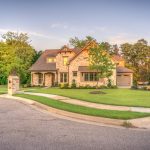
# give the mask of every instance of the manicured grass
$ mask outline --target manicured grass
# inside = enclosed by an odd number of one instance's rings
[[[5,85],[0,85],[0,94],[4,94],[7,93],[7,86]]]
[[[126,120],[128,119],[139,118],[143,117],[150,116],[150,113],[141,113],[137,112],[123,111],[107,110],[91,108],[86,107],[72,104],[67,103],[60,101],[54,100],[46,97],[40,96],[31,95],[25,94],[17,94],[16,96],[25,98],[33,100],[38,102],[49,106],[52,107],[63,110],[76,113],[88,115],[95,116],[110,118],[118,119],[122,119]]]
[[[115,105],[126,106],[146,107],[150,107],[150,91],[135,90],[127,89],[102,89],[101,91],[105,92],[107,94],[91,94],[88,92],[96,90],[94,89],[67,89],[51,88],[45,89],[41,88],[43,89],[38,89],[31,92],[45,93],[52,94],[54,94],[64,96],[81,100],[91,102],[98,103]]]

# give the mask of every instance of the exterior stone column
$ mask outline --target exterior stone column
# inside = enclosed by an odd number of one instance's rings
[[[42,86],[46,85],[45,84],[45,73],[46,72],[42,73],[43,77]]]
[[[31,86],[33,86],[33,73],[31,71]]]
[[[133,85],[133,73],[131,73],[131,88]]]

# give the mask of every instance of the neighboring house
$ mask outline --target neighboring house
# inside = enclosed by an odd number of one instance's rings
[[[68,83],[70,86],[74,80],[75,81],[77,86],[87,86],[85,85],[95,86],[97,82],[96,79],[96,72],[92,70],[89,69],[89,61],[88,50],[96,45],[95,41],[93,41],[89,43],[82,49],[73,48],[73,49],[66,46],[64,46],[60,49],[55,49],[45,50],[38,60],[34,63],[30,69],[31,73],[31,85],[34,86],[39,86],[37,85],[46,86],[52,86],[56,84],[57,83]],[[116,66],[111,77],[112,83],[114,85],[125,87],[131,87],[132,85],[132,77],[133,71],[125,67],[125,62],[124,60],[121,56],[115,55],[113,56],[112,57],[112,61],[115,65]],[[107,85],[107,79],[99,79],[99,85]]]

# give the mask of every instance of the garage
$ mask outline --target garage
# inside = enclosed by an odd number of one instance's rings
[[[117,82],[117,86],[122,87],[131,87],[132,86],[132,82],[133,78],[132,80],[133,72],[133,71],[127,68],[120,66],[118,67],[117,68],[117,76],[116,80]]]
[[[120,86],[131,86],[131,75],[125,75],[121,74],[123,75],[117,75],[117,85]]]

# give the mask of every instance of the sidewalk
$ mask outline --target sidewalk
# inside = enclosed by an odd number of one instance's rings
[[[56,95],[50,94],[39,93],[27,92],[20,92],[26,94],[35,95],[42,96],[50,98],[61,101],[72,104],[83,106],[94,108],[100,109],[115,110],[122,111],[126,111],[141,112],[150,113],[150,108],[136,107],[121,106],[109,105],[104,104],[100,104],[89,102],[79,100],[75,99],[73,99],[66,97]]]

